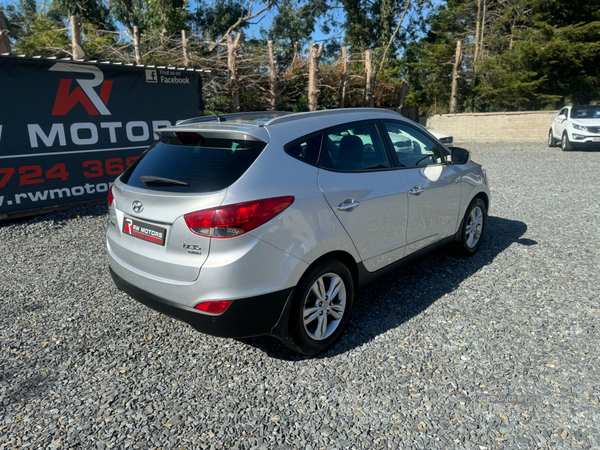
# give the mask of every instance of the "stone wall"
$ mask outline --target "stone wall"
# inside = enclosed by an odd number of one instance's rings
[[[420,119],[420,123],[428,128],[434,129],[445,132],[454,136],[454,142],[496,142],[500,141],[509,142],[545,142],[552,122],[559,111],[527,111],[523,112],[473,113],[437,115]]]

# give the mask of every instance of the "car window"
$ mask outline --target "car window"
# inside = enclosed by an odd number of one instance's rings
[[[311,165],[316,165],[319,155],[320,147],[321,149],[322,134],[320,134],[310,136],[306,136],[289,143],[284,146],[284,151],[291,156],[304,162]]]
[[[358,171],[384,169],[390,167],[375,124],[371,123],[357,122],[325,131],[323,139],[323,146],[318,166],[328,169],[343,171]]]
[[[423,133],[418,130],[400,122],[384,122],[384,126],[387,133],[398,158],[400,165],[404,167],[408,167],[423,166],[442,163],[444,159],[442,152],[437,143],[436,143]]]
[[[568,112],[568,109],[567,108],[563,108],[559,113],[558,115],[561,116],[567,116]]]
[[[199,193],[219,191],[233,184],[252,164],[267,145],[263,142],[243,139],[217,138],[208,138],[196,133],[181,132],[171,137],[163,137],[139,157],[124,173],[121,177],[122,182],[131,186],[150,190],[174,192]]]

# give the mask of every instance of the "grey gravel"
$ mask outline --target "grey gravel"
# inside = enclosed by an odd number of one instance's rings
[[[447,249],[411,265],[360,292],[350,325],[340,344],[316,359],[299,358],[272,339],[226,340],[196,333],[191,327],[147,309],[116,289],[108,275],[103,238],[107,219],[105,206],[77,208],[0,226],[0,302],[0,444],[2,448],[93,449],[139,448],[186,449],[301,449],[392,448],[429,449],[600,449],[599,299],[600,295],[600,151],[564,153],[541,144],[464,144],[487,169],[493,196],[486,238],[479,254],[463,260]]]

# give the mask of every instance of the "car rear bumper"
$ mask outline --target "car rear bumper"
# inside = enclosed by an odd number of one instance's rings
[[[141,303],[157,311],[187,323],[200,332],[215,336],[229,338],[242,338],[276,334],[274,330],[281,318],[294,288],[290,288],[257,296],[234,300],[228,308],[221,314],[216,315],[204,313],[159,297],[135,286],[125,280],[109,268],[112,277],[117,287]]]

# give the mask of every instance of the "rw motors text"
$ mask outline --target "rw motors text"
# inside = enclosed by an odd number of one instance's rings
[[[124,141],[133,142],[144,142],[159,139],[152,131],[159,128],[171,126],[170,120],[156,120],[148,123],[144,121],[116,122],[101,122],[97,124],[90,122],[80,122],[71,124],[55,123],[50,126],[43,127],[38,124],[27,124],[28,134],[31,148],[38,148],[42,144],[46,147],[53,147],[57,142],[59,146],[67,146],[67,138],[75,146],[98,144],[100,137],[104,135],[109,138],[111,144]],[[0,140],[2,137],[2,128],[0,124]],[[102,141],[106,142],[103,137]]]

